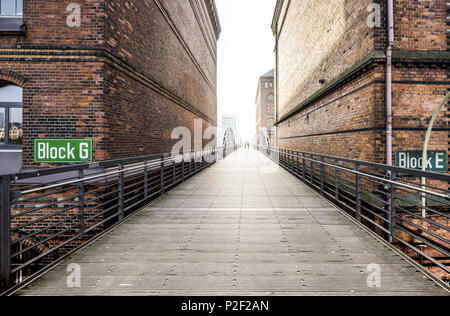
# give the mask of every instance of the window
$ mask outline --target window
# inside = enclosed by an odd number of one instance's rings
[[[13,17],[22,16],[23,14],[23,0],[0,0],[0,16],[4,16],[2,17],[8,16]]]
[[[273,94],[269,94],[268,98],[266,99],[270,102],[273,102],[274,100],[274,95]]]
[[[22,95],[22,89],[16,86],[8,85],[0,88],[0,149],[21,149],[23,140]]]

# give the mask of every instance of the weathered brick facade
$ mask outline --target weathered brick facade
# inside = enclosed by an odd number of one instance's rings
[[[202,119],[204,128],[216,125],[217,116],[216,103],[216,45],[220,32],[218,17],[213,0],[154,0],[150,1],[104,0],[90,0],[76,1],[81,7],[81,27],[68,27],[66,7],[72,2],[59,0],[24,0],[23,19],[27,27],[26,33],[0,36],[0,80],[23,86],[23,120],[24,126],[23,167],[33,166],[34,138],[94,139],[94,160],[115,159],[169,151],[175,140],[170,140],[172,129],[179,126],[189,127],[193,133],[194,119]]]
[[[385,145],[386,141],[385,71],[387,42],[386,1],[378,0],[294,1],[278,1],[273,27],[277,42],[277,62],[276,75],[277,107],[276,112],[280,147],[289,148],[383,163],[386,161]],[[393,81],[393,150],[417,150],[423,147],[424,135],[434,109],[442,100],[450,87],[447,68],[450,59],[448,49],[446,0],[410,1],[394,1],[395,31]],[[447,105],[438,118],[430,145],[430,150],[448,150],[449,132],[449,109]],[[367,8],[373,2],[381,5],[381,26],[372,28],[367,22],[370,13]]]

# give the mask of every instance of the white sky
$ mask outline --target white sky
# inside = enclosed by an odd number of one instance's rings
[[[274,38],[271,30],[271,26],[276,0],[216,0],[222,31],[218,46],[218,103],[222,108],[223,114],[238,114],[240,118],[241,131],[243,140],[251,140],[256,131],[255,99],[259,77],[273,68],[275,64],[274,45]]]

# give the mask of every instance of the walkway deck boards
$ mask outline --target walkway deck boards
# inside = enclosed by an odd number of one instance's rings
[[[275,168],[269,160],[255,151],[241,150],[186,182],[163,198],[51,271],[18,294],[25,295],[398,295],[448,295],[445,291],[391,250],[355,224],[294,177],[281,168]],[[67,288],[67,265],[75,262],[81,266],[81,288]],[[367,284],[367,265],[373,263],[381,265],[381,288],[370,288]]]

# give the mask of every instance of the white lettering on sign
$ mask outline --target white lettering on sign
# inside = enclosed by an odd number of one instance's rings
[[[416,151],[406,151],[404,152],[398,152],[397,159],[397,166],[404,168],[411,169],[421,170],[424,162],[422,156],[422,152]],[[426,169],[429,171],[433,171],[437,170],[444,171],[446,170],[447,156],[447,152],[441,152],[429,151],[428,154],[426,164]]]
[[[50,158],[53,159],[57,159],[58,157],[58,148],[54,147],[53,146],[50,150]]]
[[[67,144],[68,159],[75,159],[75,155],[74,152],[75,148],[74,147],[70,147],[70,144]]]
[[[37,145],[36,155],[38,160],[67,160],[71,161],[76,160],[86,160],[90,159],[91,150],[90,142],[82,142],[76,145],[74,144],[68,143],[61,146],[54,145],[50,141],[46,142],[39,142]],[[79,157],[76,156],[79,155]]]
[[[80,158],[83,159],[88,159],[89,157],[89,144],[87,143],[81,143],[80,146]]]
[[[407,158],[407,154],[405,153],[400,153],[399,156],[399,166],[403,168],[407,168],[408,163]]]
[[[61,159],[65,159],[66,157],[65,152],[66,154],[66,149],[62,147],[60,148],[59,149],[59,158]]]
[[[46,144],[44,143],[39,143],[38,148],[38,159],[45,159],[46,157]]]
[[[437,168],[445,168],[444,161],[445,163],[445,157],[444,153],[438,153],[436,158],[436,162]]]

